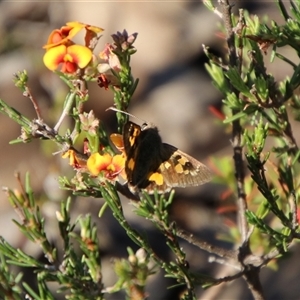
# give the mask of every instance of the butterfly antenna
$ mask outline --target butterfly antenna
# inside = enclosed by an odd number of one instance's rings
[[[114,107],[110,107],[106,109],[106,111],[111,110],[121,113],[125,114],[129,116],[139,120],[144,123],[146,123],[145,121],[125,111],[123,111]]]

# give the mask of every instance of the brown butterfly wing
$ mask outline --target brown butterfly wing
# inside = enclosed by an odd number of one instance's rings
[[[127,122],[124,126],[123,136],[125,153],[126,155],[125,170],[127,177],[129,187],[132,192],[137,192],[138,190],[146,188],[151,183],[148,179],[150,174],[156,171],[159,167],[161,163],[161,157],[160,155],[162,143],[156,127],[151,127],[146,130],[142,130],[140,126],[132,122]]]
[[[164,193],[170,191],[174,187],[180,187],[197,186],[205,183],[211,180],[212,175],[209,169],[203,164],[194,158],[187,154],[179,150],[175,147],[168,144],[162,143],[163,147],[161,153],[161,163],[159,167],[156,172],[158,179],[161,174],[163,179],[162,183],[158,184],[154,181],[150,181],[149,185],[144,189],[149,193],[153,193],[156,188],[158,193]]]
[[[191,156],[179,150],[175,147],[168,144],[164,144],[164,150],[167,153],[172,151],[173,152],[169,159],[163,162],[159,168],[165,180],[168,185],[174,187],[178,187],[197,186],[205,183],[211,180],[212,175],[209,169],[203,164]]]

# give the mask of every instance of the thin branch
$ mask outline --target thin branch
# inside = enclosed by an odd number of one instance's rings
[[[240,271],[242,269],[241,265],[238,266],[235,264],[226,259],[220,258],[215,256],[211,256],[208,258],[208,262],[211,263],[217,263],[221,265],[224,265],[235,269]]]
[[[244,274],[244,271],[239,272],[233,275],[225,275],[232,271],[231,270],[231,266],[225,264],[220,267],[215,276],[219,282],[211,288],[204,291],[204,292],[198,300],[213,299],[221,299],[224,288],[228,285],[221,284],[224,283],[229,282],[234,280],[240,277]]]
[[[215,283],[218,284],[232,281],[238,278],[239,278],[245,274],[245,271],[243,270],[233,275],[226,276],[221,278],[216,279]]]
[[[37,102],[33,96],[31,92],[31,91],[28,86],[25,86],[25,91],[23,92],[23,96],[24,96],[30,99],[32,103],[36,113],[38,120],[42,120],[41,112],[39,106]]]
[[[252,267],[244,273],[244,277],[252,294],[255,300],[263,300],[265,299],[263,293],[263,291],[259,277],[260,268],[254,268]]]
[[[215,246],[212,245],[204,241],[200,240],[193,235],[177,227],[176,234],[179,237],[194,245],[203,250],[211,254],[213,254],[223,258],[230,259],[237,259],[237,252],[233,250],[226,250],[226,249]]]
[[[292,230],[295,231],[297,230],[299,226],[297,214],[297,201],[296,197],[295,192],[292,192],[288,200],[290,208],[291,216],[291,222]]]
[[[263,261],[264,261],[263,265],[267,265],[268,263],[269,262],[276,257],[281,254],[281,253],[278,248],[276,248],[274,249],[265,255],[263,257]]]
[[[245,178],[243,155],[242,135],[243,131],[239,119],[232,121],[232,136],[233,156],[235,168],[235,175],[237,183],[237,190],[238,222],[242,240],[242,244],[239,250],[238,260],[245,266],[245,272],[244,277],[246,281],[254,299],[259,300],[264,299],[263,292],[259,277],[260,267],[255,267],[251,265],[246,265],[244,263],[244,259],[251,254],[249,243],[249,233],[248,223],[246,217],[247,206],[245,188],[244,182]],[[241,44],[238,58],[235,45],[235,34],[239,34],[234,32],[231,16],[231,5],[229,4],[229,0],[219,0],[223,15],[223,19],[227,35],[227,42],[230,67],[235,67],[241,71],[242,59]],[[244,26],[244,20],[242,15],[242,11],[240,11],[239,25],[238,23],[235,30]],[[239,98],[239,91],[232,86],[231,89]],[[240,112],[236,109],[232,109],[232,114],[234,115]]]
[[[245,174],[244,171],[243,152],[243,148],[241,140],[242,138],[242,128],[239,120],[235,120],[232,124],[232,136],[233,156],[235,167],[236,172],[235,174],[237,182],[237,191],[238,197],[237,202],[239,214],[238,215],[238,221],[241,234],[242,240],[244,247],[246,247],[248,235],[248,224],[245,216],[246,216],[247,205],[246,198],[244,183]],[[233,25],[231,19],[231,6],[228,0],[218,0],[223,10],[223,18],[225,26],[227,33],[227,43],[229,51],[229,63],[231,67],[237,66],[239,69],[241,65],[240,57],[238,58],[236,54]],[[237,25],[236,29],[242,26],[244,22],[243,17],[240,16],[241,25]],[[238,92],[232,85],[231,90],[238,95]],[[239,112],[234,110],[232,111],[233,115]]]
[[[59,129],[63,121],[68,114],[69,116],[69,113],[72,107],[75,100],[76,94],[75,92],[68,94],[66,101],[65,99],[65,104],[61,115],[59,119],[54,127],[54,131],[58,132]]]

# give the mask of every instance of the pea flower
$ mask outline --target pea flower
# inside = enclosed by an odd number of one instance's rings
[[[100,73],[104,73],[110,69],[111,69],[117,72],[121,71],[122,66],[118,57],[113,51],[114,51],[114,47],[110,44],[108,42],[105,46],[104,50],[100,52],[99,57],[106,63],[102,64],[99,64],[98,69]]]
[[[107,90],[110,85],[117,87],[119,86],[119,81],[115,73],[119,73],[121,71],[122,67],[120,61],[118,57],[113,51],[114,51],[114,47],[110,44],[106,44],[104,50],[100,52],[99,56],[103,61],[102,63],[98,64],[97,69],[100,74],[98,77],[98,83],[99,87],[103,87]]]
[[[120,175],[124,178],[126,178],[124,171],[125,158],[123,155],[119,154],[112,156],[110,154],[106,153],[102,155],[102,154],[98,153],[94,153],[88,158],[87,163],[87,168],[89,171],[93,176],[98,176],[101,172],[107,179],[111,180],[115,180],[116,179],[118,175]]]
[[[62,158],[69,158],[69,164],[76,170],[85,170],[86,168],[86,158],[82,155],[78,153],[73,149],[69,149],[69,150],[65,152],[62,156]]]
[[[67,22],[66,25],[62,26],[60,29],[56,29],[51,32],[48,38],[47,44],[43,46],[44,49],[48,49],[54,47],[64,44],[68,44],[75,35],[83,29],[86,29],[88,35],[90,36],[92,31],[95,35],[103,31],[103,29],[99,27],[93,26],[79,22],[75,21],[73,22]],[[88,44],[85,45],[88,46]]]
[[[89,64],[92,58],[92,50],[95,46],[99,38],[97,34],[103,31],[103,29],[99,27],[93,26],[79,22],[70,22],[58,29],[53,30],[49,36],[47,43],[43,48],[47,50],[43,58],[44,63],[49,70],[55,71],[61,64],[61,72],[71,74],[75,72],[80,68],[83,69]],[[86,29],[85,42],[85,46],[75,44],[71,39],[82,29]]]
[[[46,67],[52,71],[56,70],[61,64],[61,72],[66,73],[72,73],[76,72],[80,68],[84,68],[88,65],[92,58],[92,51],[88,48],[84,46],[74,44],[69,46],[64,45],[60,45],[55,47],[50,48],[45,54],[43,58],[44,63]]]
[[[97,131],[99,126],[99,119],[96,118],[92,109],[89,113],[84,112],[81,114],[79,114],[79,118],[81,123],[81,126],[82,130],[86,131],[89,135],[93,136],[97,135]]]

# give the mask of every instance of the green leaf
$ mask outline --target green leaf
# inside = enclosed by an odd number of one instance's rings
[[[232,123],[232,122],[244,117],[248,115],[243,111],[240,112],[230,117],[226,116],[225,120],[222,122],[225,124]]]
[[[231,68],[225,73],[225,76],[229,79],[231,84],[240,92],[245,96],[250,99],[254,101],[255,101],[255,97],[253,95],[250,91],[250,89],[245,83],[242,79],[240,74],[237,68],[235,67]]]

